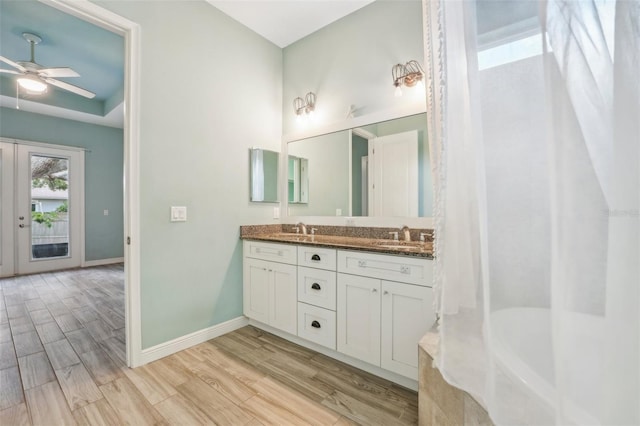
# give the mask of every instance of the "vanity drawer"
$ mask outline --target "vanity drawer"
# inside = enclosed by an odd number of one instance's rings
[[[332,310],[336,310],[336,272],[299,266],[298,267],[298,301]]]
[[[264,260],[290,264],[296,264],[297,258],[297,245],[270,243],[261,242],[257,241],[245,240],[243,243],[244,256],[247,257]]]
[[[303,303],[298,302],[298,336],[305,339],[334,350],[336,349],[336,312]]]
[[[331,249],[307,246],[298,246],[298,265],[335,271],[336,269],[336,249]]]
[[[382,279],[392,281],[408,283],[424,286],[431,287],[433,279],[433,261],[430,259],[416,258],[407,256],[396,256],[365,253],[354,251],[338,251],[337,257],[338,263],[338,272]]]

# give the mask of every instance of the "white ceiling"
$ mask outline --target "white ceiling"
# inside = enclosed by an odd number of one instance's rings
[[[205,0],[209,3],[231,17],[280,47],[283,48],[333,22],[373,2],[373,0],[238,0]]]

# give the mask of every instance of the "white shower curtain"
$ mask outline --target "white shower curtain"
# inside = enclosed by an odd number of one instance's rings
[[[485,406],[497,424],[640,424],[640,0],[424,0],[430,142],[436,185],[436,283],[441,348],[434,362],[448,382],[467,391]]]

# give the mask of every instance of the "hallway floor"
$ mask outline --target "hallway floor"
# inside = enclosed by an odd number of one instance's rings
[[[126,368],[125,362],[123,266],[116,265],[27,276],[0,280],[0,425],[119,424],[227,424],[231,425],[308,424],[328,425],[337,424],[417,424],[417,393],[252,327],[246,327],[136,369]]]

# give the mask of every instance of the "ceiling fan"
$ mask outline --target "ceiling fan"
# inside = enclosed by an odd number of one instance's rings
[[[32,93],[42,93],[46,91],[47,87],[47,83],[57,87],[85,97],[91,99],[95,97],[95,93],[71,84],[55,79],[61,77],[77,77],[81,76],[77,72],[70,68],[66,67],[46,68],[36,62],[34,57],[35,45],[43,41],[40,37],[31,33],[26,32],[22,34],[25,39],[30,45],[31,56],[29,61],[13,61],[0,55],[0,61],[1,61],[15,68],[15,70],[4,69],[0,68],[0,73],[13,74],[21,76],[17,79],[19,85]]]

